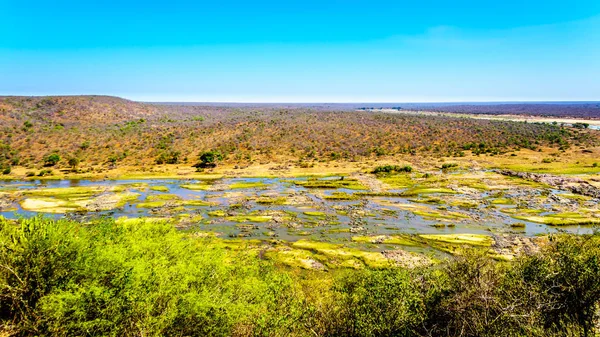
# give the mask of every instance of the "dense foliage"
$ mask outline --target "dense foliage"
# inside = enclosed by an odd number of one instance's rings
[[[122,336],[290,336],[592,336],[598,317],[600,285],[600,236],[554,236],[541,252],[519,258],[512,262],[497,262],[478,251],[466,251],[459,257],[434,266],[414,269],[352,270],[331,273],[290,270],[277,266],[239,245],[189,232],[178,231],[168,224],[148,221],[117,223],[109,219],[84,224],[67,220],[31,219],[16,221],[0,220],[0,319],[5,333],[26,336],[94,336],[99,335]]]

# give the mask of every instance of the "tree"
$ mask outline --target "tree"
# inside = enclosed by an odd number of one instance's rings
[[[220,152],[216,151],[206,151],[208,152],[204,152],[199,155],[199,162],[192,166],[200,169],[201,168],[212,168],[216,167],[216,162],[222,160],[223,158],[222,154]]]
[[[60,157],[57,153],[53,153],[46,155],[44,158],[44,166],[48,167],[49,166],[54,166],[59,162],[61,158]]]
[[[69,166],[71,167],[73,171],[76,171],[78,164],[79,166],[80,160],[80,159],[76,157],[71,157],[68,161]]]

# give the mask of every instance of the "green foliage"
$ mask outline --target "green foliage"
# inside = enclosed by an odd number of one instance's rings
[[[68,220],[55,220],[35,217],[16,221],[0,219],[0,326],[10,326],[16,335],[59,336],[104,335],[111,336],[316,336],[593,336],[600,300],[600,235],[556,235],[537,253],[517,257],[513,262],[499,262],[492,259],[483,251],[463,251],[454,258],[431,267],[349,270],[336,273],[291,273],[275,266],[251,249],[226,249],[229,245],[218,239],[179,231],[166,221],[136,221],[116,223],[110,218],[84,224]]]
[[[54,153],[47,154],[44,158],[44,166],[48,167],[50,166],[54,166],[59,162],[61,158],[57,153],[53,152]]]
[[[74,170],[76,170],[78,165],[79,165],[80,161],[80,159],[76,157],[70,157],[68,161],[68,165]]]
[[[489,258],[484,252],[466,251],[458,257],[435,268],[419,269],[408,271],[402,269],[354,272],[337,281],[333,289],[335,304],[325,326],[326,335],[370,336],[593,336],[594,323],[599,319],[597,310],[600,301],[600,238],[598,234],[590,236],[574,236],[564,235],[551,237],[552,242],[539,253],[522,256],[512,263],[497,262]]]
[[[160,153],[156,160],[157,165],[158,164],[176,164],[179,162],[179,158],[181,154],[179,151],[169,150],[165,150]]]
[[[104,220],[88,226],[65,220],[56,221],[40,218],[32,218],[16,224],[0,219],[0,296],[0,319],[6,322],[14,322],[21,335],[83,336],[93,335],[130,336],[134,335],[175,336],[286,335],[302,327],[297,323],[307,310],[295,294],[296,290],[289,275],[275,270],[267,263],[247,254],[232,253],[210,244],[210,239],[193,238],[176,230],[167,222],[146,222],[116,225],[113,220]]]
[[[454,168],[458,167],[458,164],[456,163],[445,163],[440,167],[444,170],[447,169]]]
[[[199,155],[199,161],[192,167],[203,168],[216,167],[216,162],[221,160],[223,159],[223,155],[218,151],[206,151],[208,152],[204,152]]]
[[[53,171],[50,169],[42,169],[38,174],[38,176],[42,177],[47,176],[51,176],[53,175]]]
[[[375,168],[372,172],[373,174],[388,173],[408,173],[412,172],[412,167],[408,165],[403,166],[393,165],[387,165],[383,166],[379,166]]]

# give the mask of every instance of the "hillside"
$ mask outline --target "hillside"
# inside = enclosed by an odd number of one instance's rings
[[[563,150],[575,145],[587,146],[597,144],[597,134],[589,132],[545,124],[522,123],[436,116],[416,116],[364,111],[326,111],[304,108],[195,106],[180,104],[146,104],[105,96],[59,96],[55,97],[0,97],[0,117],[2,121],[0,140],[3,166],[21,166],[31,169],[40,169],[44,166],[68,167],[68,159],[76,158],[81,162],[80,167],[102,171],[103,167],[124,164],[138,166],[166,163],[194,163],[199,153],[211,150],[220,151],[227,163],[245,165],[261,162],[286,163],[306,167],[315,162],[334,161],[356,161],[362,158],[424,154],[435,156],[462,156],[466,153],[495,155],[521,148],[535,149],[543,145]],[[55,164],[46,160],[53,152],[61,158]]]

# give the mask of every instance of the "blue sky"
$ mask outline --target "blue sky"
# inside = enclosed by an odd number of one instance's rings
[[[460,1],[218,1],[46,1],[0,0],[0,95],[106,94],[147,101],[291,102],[430,102],[453,101],[600,100],[600,1]]]

